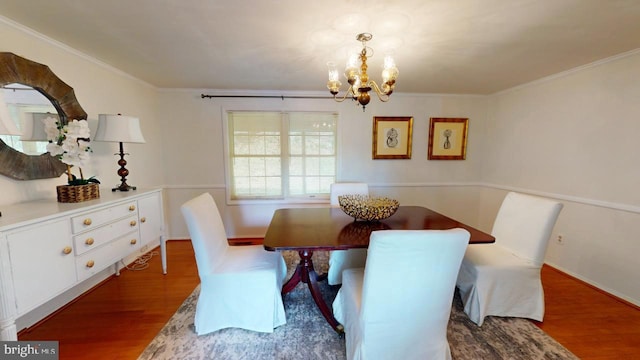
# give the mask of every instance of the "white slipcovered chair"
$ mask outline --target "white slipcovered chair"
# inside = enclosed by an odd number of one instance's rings
[[[329,268],[327,276],[328,283],[331,285],[338,285],[342,283],[342,271],[345,269],[363,267],[366,261],[367,249],[350,249],[348,250],[335,250],[330,253],[329,262]],[[353,182],[351,183],[333,183],[330,187],[330,205],[336,207],[340,206],[338,198],[341,195],[369,195],[368,183]]]
[[[510,192],[505,197],[493,225],[492,234],[496,239],[495,243],[473,245],[468,248],[462,262],[457,282],[466,313],[473,322],[480,326],[486,316],[521,317],[542,321],[544,314],[544,296],[540,273],[550,235],[563,205],[550,199]]]
[[[221,216],[211,195],[205,193],[181,205],[181,210],[187,224],[194,250],[201,286],[199,297],[197,302],[194,325],[197,334],[201,335],[225,328],[233,327],[262,332],[273,332],[274,328],[286,323],[285,313],[281,293],[282,286],[286,275],[286,265],[280,252],[268,252],[261,245],[249,246],[229,246]]]
[[[343,283],[333,303],[334,316],[345,328],[347,360],[366,359],[393,360],[428,359],[433,360],[452,359],[447,338],[447,328],[450,316],[457,273],[470,237],[469,231],[460,228],[448,230],[388,230],[372,232],[365,268],[344,270]]]

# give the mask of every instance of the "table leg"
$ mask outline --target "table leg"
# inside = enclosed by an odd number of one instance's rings
[[[284,295],[292,291],[301,280],[302,276],[301,277],[302,271],[302,260],[301,260],[296,267],[296,269],[291,277],[283,286],[281,294]]]
[[[300,261],[296,268],[295,272],[283,287],[282,292],[283,295],[293,290],[300,281],[307,284],[313,299],[320,311],[327,321],[337,333],[341,334],[344,332],[344,328],[334,317],[331,311],[323,298],[317,282],[319,277],[314,270],[312,259],[313,252],[304,250],[305,251],[299,251]]]

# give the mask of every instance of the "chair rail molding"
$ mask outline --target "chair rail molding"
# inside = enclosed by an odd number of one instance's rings
[[[523,188],[494,184],[482,183],[477,185],[479,186],[508,191],[512,191],[534,195],[562,200],[580,204],[594,206],[633,213],[640,214],[640,206],[606,201],[562,194],[546,192]]]
[[[507,191],[512,191],[534,195],[558,199],[580,204],[594,206],[633,213],[640,214],[640,206],[606,201],[576,196],[561,194],[505,185],[481,182],[431,182],[417,183],[369,183],[369,188],[398,188],[421,187],[482,187]],[[164,189],[175,190],[214,189],[219,190],[227,189],[225,184],[195,184],[193,185],[167,185],[163,186]]]

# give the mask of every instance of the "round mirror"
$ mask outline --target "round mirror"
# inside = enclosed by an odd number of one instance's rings
[[[69,119],[87,119],[87,114],[78,103],[72,88],[60,79],[45,65],[37,63],[8,52],[0,52],[0,86],[12,92],[11,86],[16,87],[31,88],[45,97],[53,108],[53,111],[33,111],[33,113],[50,113],[58,116],[62,124],[66,124]],[[0,174],[19,180],[28,180],[60,177],[65,171],[67,166],[47,153],[40,153],[40,155],[29,155],[8,145],[0,139]],[[15,90],[25,92],[30,90]]]

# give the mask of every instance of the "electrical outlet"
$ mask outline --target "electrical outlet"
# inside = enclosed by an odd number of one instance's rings
[[[556,240],[557,244],[562,245],[564,245],[565,241],[565,239],[563,235],[562,234],[558,234]]]

